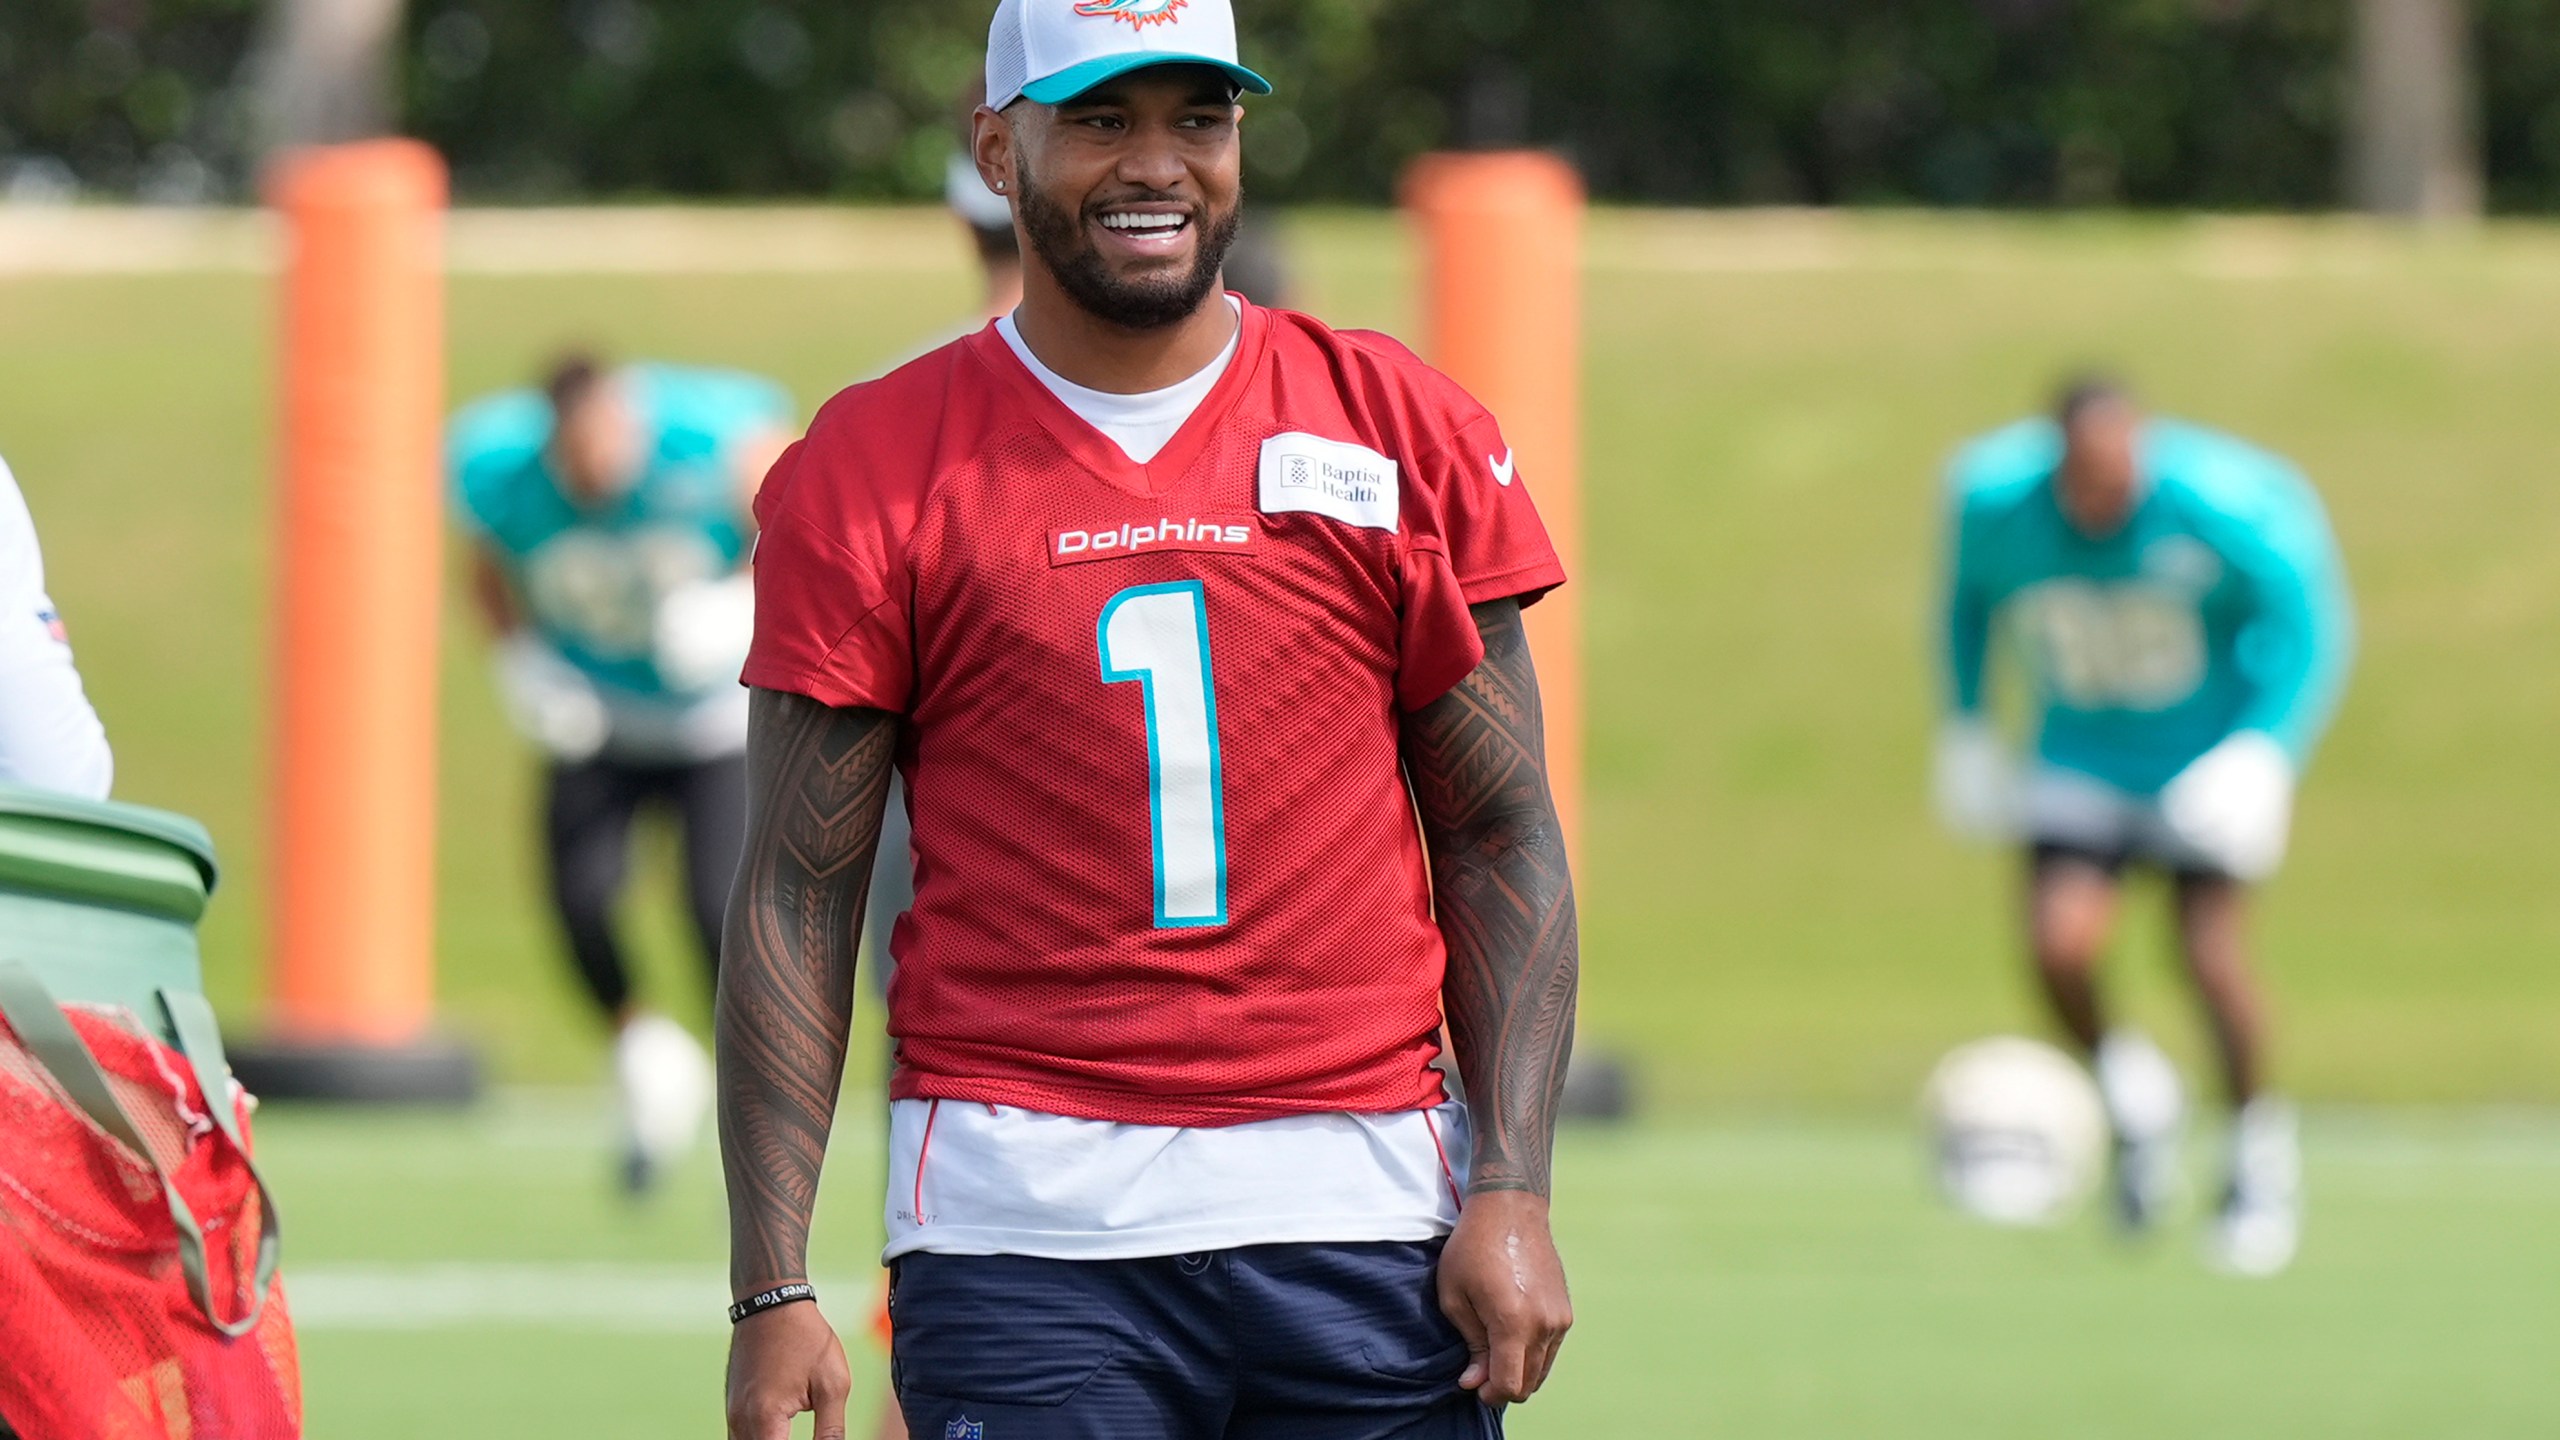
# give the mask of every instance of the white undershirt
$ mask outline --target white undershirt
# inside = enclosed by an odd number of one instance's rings
[[[88,700],[45,589],[40,549],[30,513],[5,461],[0,461],[0,781],[104,799],[112,778],[112,759],[101,723]]]
[[[1324,1114],[1203,1128],[1129,1125],[963,1101],[904,1100],[892,1104],[884,1261],[911,1252],[1098,1260],[1189,1254],[1262,1244],[1424,1241],[1446,1234],[1456,1223],[1472,1140],[1463,1105],[1382,1115]],[[1235,359],[1238,340],[1189,381],[1144,395],[1115,395],[1074,385],[1032,356],[1009,315],[997,321],[1000,333],[1029,371],[1068,407],[1142,465],[1152,460],[1197,409]]]
[[[907,1100],[892,1105],[884,1261],[911,1252],[1098,1260],[1189,1254],[1262,1244],[1425,1241],[1448,1233],[1457,1219],[1471,1137],[1463,1105],[1385,1115],[1324,1114],[1205,1128],[1145,1126],[1063,1117],[972,1102]]]
[[[1240,349],[1241,324],[1214,362],[1189,378],[1166,388],[1139,394],[1119,394],[1086,388],[1060,376],[1037,358],[1022,339],[1013,313],[996,321],[1000,335],[1025,367],[1071,411],[1117,444],[1134,463],[1149,464],[1189,420],[1223,376]]]

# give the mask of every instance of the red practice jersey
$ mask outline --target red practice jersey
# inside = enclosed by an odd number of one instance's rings
[[[1400,755],[1400,715],[1441,697],[1483,660],[1469,604],[1542,594],[1565,576],[1493,416],[1394,340],[1246,304],[1236,357],[1207,399],[1153,463],[1139,465],[1055,398],[991,327],[833,399],[762,487],[751,685],[907,717],[900,759],[913,826],[916,902],[894,931],[890,1026],[899,1054],[894,1097],[962,1099],[1141,1125],[1221,1125],[1301,1113],[1389,1113],[1438,1103],[1436,1044],[1445,956]]]

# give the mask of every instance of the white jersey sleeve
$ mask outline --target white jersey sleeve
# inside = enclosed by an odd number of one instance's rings
[[[31,516],[6,461],[0,461],[0,782],[104,799],[112,781],[112,758],[102,724],[86,696],[68,642],[46,591],[40,550]]]

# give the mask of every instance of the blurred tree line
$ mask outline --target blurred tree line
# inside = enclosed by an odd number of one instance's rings
[[[2339,194],[2352,22],[2343,0],[1238,0],[1248,59],[1281,86],[1249,118],[1248,176],[1260,196],[1296,200],[1380,200],[1413,154],[1447,145],[1527,143],[1564,148],[1603,195],[1622,199],[1724,203],[2321,207]],[[446,150],[465,196],[498,200],[632,195],[918,197],[935,194],[994,0],[901,4],[838,0],[408,0],[395,67],[404,127]],[[258,0],[0,0],[0,192],[62,181],[165,198],[240,189],[254,140],[244,104],[257,38]],[[2505,210],[2560,210],[2560,0],[2474,0],[2483,151],[2492,205]]]
[[[223,190],[252,141],[244,66],[258,18],[258,0],[0,0],[0,198],[52,198],[85,187],[181,203],[210,198]]]

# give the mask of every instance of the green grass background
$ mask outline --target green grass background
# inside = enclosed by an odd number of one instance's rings
[[[2546,819],[2560,793],[2560,564],[2560,235],[2526,228],[2429,241],[2331,225],[1600,215],[1592,224],[1587,405],[1590,826],[1584,855],[1588,1036],[1634,1054],[1658,1103],[1899,1104],[1935,1053],[1982,1030],[2029,1022],[2010,926],[2011,863],[1944,840],[1924,807],[1935,467],[1958,439],[2034,407],[2060,369],[2094,360],[2122,367],[2165,408],[2237,430],[2299,458],[2327,492],[2364,608],[2365,657],[2339,728],[2306,787],[2294,861],[2263,907],[2264,956],[2281,1006],[2279,1073],[2313,1100],[2560,1100],[2560,929]],[[267,874],[262,860],[274,298],[262,278],[0,276],[0,440],[43,524],[56,589],[120,756],[119,794],[204,817],[231,866],[206,932],[211,986],[233,1016],[254,1015]],[[960,249],[939,224],[890,215],[876,223],[921,257],[897,273],[458,276],[450,286],[453,396],[523,381],[561,340],[761,369],[787,380],[806,405],[948,328],[973,300]],[[457,585],[445,646],[438,956],[444,1014],[518,1080],[589,1079],[600,1054],[538,911],[527,757],[502,727]],[[1390,218],[1319,214],[1290,223],[1307,305],[1337,320],[1412,333],[1411,255]],[[700,988],[662,885],[634,896],[657,992],[698,1017]],[[2126,941],[2121,990],[2173,1035],[2186,1029],[2155,925],[2136,925]]]
[[[2515,1440],[2560,1427],[2548,1340],[2560,1327],[2560,1129],[2547,1116],[2316,1116],[2308,1134],[2313,1222],[2302,1262],[2278,1283],[2221,1281],[2197,1266],[2183,1228],[2146,1247],[2118,1245],[2089,1224],[2043,1233],[1997,1232],[1959,1220],[1927,1197],[1917,1147],[1905,1127],[1865,1118],[1649,1123],[1633,1130],[1568,1132],[1560,1149],[1558,1233],[1573,1276],[1578,1323],[1549,1390],[1510,1418],[1518,1440],[1589,1440],[1622,1435],[1751,1440],[2272,1440]],[[607,1194],[604,1109],[516,1095],[461,1124],[442,1117],[270,1116],[261,1145],[291,1213],[311,1435],[376,1439],[717,1436],[724,1294],[717,1167],[700,1155],[653,1207],[634,1211]],[[875,1293],[876,1127],[854,1122],[839,1139],[812,1257],[823,1304],[850,1337],[864,1415],[882,1386],[882,1361],[860,1334]],[[434,1319],[397,1305],[457,1265],[560,1282],[543,1305],[466,1319]],[[662,1277],[675,1309],[598,1316],[598,1290],[634,1275]]]
[[[1584,1320],[1551,1394],[1516,1418],[1520,1436],[2516,1436],[2560,1432],[2547,1340],[2560,1326],[2560,1133],[2538,1108],[2560,1100],[2560,918],[2546,818],[2560,792],[2560,485],[2560,233],[2523,227],[2426,240],[2335,224],[1598,215],[1591,231],[1587,412],[1590,788],[1584,884],[1587,1037],[1637,1061],[1653,1118],[1564,1142],[1558,1210]],[[1967,1227],[1928,1201],[1903,1111],[1930,1061],[1956,1040],[2036,1023],[2017,974],[2009,861],[1943,840],[1924,807],[1935,467],[1958,439],[2034,407],[2059,369],[2114,363],[2165,406],[2297,456],[2327,492],[2363,604],[2367,649],[2352,698],[2305,794],[2293,865],[2268,894],[2259,930],[2281,1017],[2279,1072],[2309,1101],[2313,1225],[2303,1265],[2272,1286],[2211,1281],[2178,1235],[2136,1251],[2081,1226],[2025,1237]],[[438,936],[442,1012],[515,1087],[465,1117],[271,1112],[261,1126],[313,1301],[303,1339],[314,1436],[715,1434],[721,1327],[476,1316],[387,1329],[345,1311],[346,1295],[466,1264],[614,1277],[673,1274],[717,1308],[722,1238],[716,1172],[702,1155],[652,1208],[618,1205],[604,1179],[600,1041],[552,949],[535,888],[528,759],[501,726],[458,592],[445,645]],[[88,680],[118,744],[121,795],[204,817],[231,866],[205,934],[211,987],[236,1025],[254,1026],[267,875],[261,851],[274,299],[257,276],[0,276],[0,443],[34,504]],[[450,302],[454,396],[523,380],[562,339],[774,372],[805,404],[947,328],[972,302],[957,243],[936,219],[878,219],[923,258],[894,273],[456,276]],[[1304,304],[1336,320],[1412,332],[1411,256],[1387,217],[1294,216]],[[859,1096],[822,1206],[818,1267],[839,1320],[858,1325],[877,1220],[876,1163]],[[630,902],[652,990],[695,1021],[702,995],[667,886],[653,879]],[[2188,1055],[2195,1047],[2155,918],[2140,912],[2122,947],[2118,991]],[[2463,1108],[2376,1113],[2369,1101]]]

